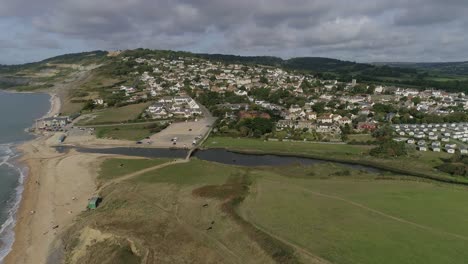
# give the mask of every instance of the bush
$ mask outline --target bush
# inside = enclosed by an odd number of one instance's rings
[[[370,155],[377,157],[394,157],[403,156],[407,155],[407,151],[404,143],[402,142],[397,142],[392,140],[388,140],[380,143],[379,147],[374,148],[370,151]]]
[[[450,174],[453,175],[464,176],[468,176],[468,166],[462,163],[445,163],[437,167],[439,170]]]

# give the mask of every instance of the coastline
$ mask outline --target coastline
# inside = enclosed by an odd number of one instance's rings
[[[16,147],[20,156],[16,161],[21,169],[26,171],[19,182],[16,205],[16,212],[13,211],[13,240],[11,248],[3,263],[46,263],[50,247],[54,243],[57,233],[67,226],[80,211],[77,206],[82,207],[83,199],[89,198],[77,189],[77,187],[92,191],[94,190],[94,180],[89,177],[89,181],[83,181],[83,183],[62,182],[58,173],[51,177],[57,171],[57,167],[64,167],[60,164],[65,160],[68,164],[63,169],[79,171],[80,174],[89,174],[89,163],[95,161],[95,156],[90,160],[90,156],[67,154],[58,154],[50,148],[48,142],[51,136],[39,135],[34,139],[23,143]],[[41,118],[51,117],[60,113],[61,105],[61,99],[55,94],[50,92],[50,110]],[[74,204],[69,206],[60,205],[51,199],[68,196],[73,193],[82,197],[73,199]],[[67,171],[69,181],[71,177],[78,177],[74,171]],[[88,159],[85,163],[82,159]]]

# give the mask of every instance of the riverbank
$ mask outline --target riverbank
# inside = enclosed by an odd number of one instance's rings
[[[211,137],[203,146],[203,148],[214,149],[218,148],[240,153],[256,155],[265,155],[269,154],[283,156],[309,158],[326,161],[353,164],[371,167],[389,172],[433,180],[446,183],[468,185],[468,179],[460,177],[454,177],[442,172],[438,171],[434,168],[440,160],[443,154],[425,153],[408,156],[410,157],[381,159],[368,155],[369,146],[341,145],[324,145],[316,144],[313,146],[299,143],[283,142],[273,142],[250,139],[238,138]]]

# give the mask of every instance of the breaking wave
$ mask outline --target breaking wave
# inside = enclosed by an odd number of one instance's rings
[[[13,160],[18,157],[18,154],[14,152],[14,146],[11,144],[0,144],[0,167],[6,166],[12,169],[18,173],[18,183],[16,189],[15,187],[14,195],[7,201],[6,208],[1,210],[6,210],[7,217],[5,221],[1,223],[0,230],[0,263],[2,263],[4,259],[11,249],[15,238],[14,233],[14,229],[16,221],[16,215],[20,204],[22,193],[24,188],[23,184],[24,180],[27,170],[14,163]]]

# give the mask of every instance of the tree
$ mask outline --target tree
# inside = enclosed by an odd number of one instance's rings
[[[87,100],[84,106],[83,105],[83,110],[90,110],[90,111],[94,109],[95,107],[95,105],[93,101],[91,100]]]
[[[416,105],[421,103],[422,101],[423,100],[419,97],[413,97],[411,101]]]
[[[403,156],[407,155],[407,152],[406,147],[404,142],[397,142],[393,140],[388,140],[381,142],[379,146],[375,148],[374,148],[370,151],[370,155],[377,157],[387,158],[388,157],[394,157]]]
[[[387,126],[383,126],[373,132],[372,135],[375,138],[379,141],[384,142],[384,141],[388,141],[392,139],[393,130],[392,129],[389,125],[385,125]]]
[[[325,112],[325,108],[326,104],[325,102],[319,102],[315,104],[312,107],[312,108],[315,112],[320,114],[321,113]]]

